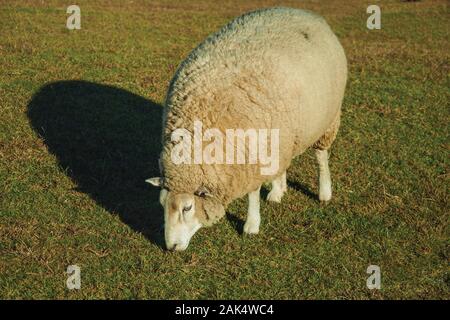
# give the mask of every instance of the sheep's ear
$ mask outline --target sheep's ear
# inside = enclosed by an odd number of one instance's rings
[[[212,197],[212,195],[208,189],[207,189],[203,186],[202,186],[195,192],[195,196],[196,195],[203,198],[210,197]]]
[[[208,226],[213,224],[216,222],[225,215],[225,211],[224,207],[220,202],[213,198],[204,199],[203,206],[206,216],[206,223],[204,223]]]
[[[150,178],[144,181],[151,184],[154,186],[158,187],[162,187],[163,181],[164,180],[160,177],[152,177],[154,178]]]

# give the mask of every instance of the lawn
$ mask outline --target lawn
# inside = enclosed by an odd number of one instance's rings
[[[398,299],[427,298],[450,299],[449,256],[450,252],[449,201],[450,32],[449,11],[446,0],[412,2],[394,1],[375,1],[381,8],[381,30],[368,30],[366,8],[374,1],[278,1],[266,0],[234,1],[121,1],[117,0],[77,1],[81,9],[81,30],[66,29],[67,1],[31,1],[1,1],[0,6],[0,298],[7,299],[105,299]],[[289,189],[281,204],[261,202],[262,222],[260,234],[252,237],[241,234],[248,199],[238,199],[227,209],[227,216],[216,226],[198,231],[186,252],[166,252],[163,241],[163,213],[158,201],[158,192],[143,181],[158,174],[162,104],[171,77],[183,58],[209,34],[236,16],[253,9],[281,5],[310,9],[324,16],[340,39],[348,56],[349,78],[344,104],[341,129],[331,151],[330,166],[332,174],[334,198],[326,206],[317,201],[318,181],[314,154],[310,150],[295,160],[288,172]],[[70,264],[81,267],[81,290],[68,290],[66,269]],[[381,269],[381,289],[369,290],[366,285],[368,265],[378,265]]]

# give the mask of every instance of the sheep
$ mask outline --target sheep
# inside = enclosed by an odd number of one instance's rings
[[[311,12],[292,8],[278,7],[258,10],[240,16],[209,37],[190,53],[178,68],[168,88],[163,115],[162,150],[160,157],[161,177],[146,179],[148,183],[162,188],[160,192],[160,204],[164,207],[165,235],[166,246],[170,250],[183,250],[187,248],[193,234],[203,226],[210,226],[225,215],[225,209],[232,200],[248,195],[248,213],[243,231],[248,234],[258,234],[260,226],[260,188],[263,183],[272,182],[272,188],[267,197],[268,201],[280,202],[287,189],[286,172],[293,158],[301,154],[310,147],[314,147],[319,167],[319,200],[328,202],[332,195],[330,174],[328,166],[328,150],[335,139],[340,123],[341,107],[347,79],[347,63],[344,51],[337,38],[323,18]],[[250,156],[256,144],[252,144],[252,133],[272,131],[270,148],[275,170],[263,172],[267,163],[256,162],[239,163],[226,161],[218,155],[225,149],[223,137],[231,129],[235,129],[233,139],[245,146],[235,154]],[[192,161],[192,153],[201,155],[208,147],[210,161]],[[212,130],[200,138],[196,137],[198,128]],[[199,142],[211,142],[203,151]],[[235,160],[234,153],[229,159]],[[277,139],[278,145],[272,144]]]

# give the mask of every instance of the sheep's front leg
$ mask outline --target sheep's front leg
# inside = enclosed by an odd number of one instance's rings
[[[283,174],[278,177],[272,181],[272,188],[268,195],[267,196],[267,200],[270,201],[277,202],[281,202],[281,199],[284,194],[287,190],[286,173],[284,170]]]
[[[332,195],[331,182],[330,173],[328,163],[328,150],[316,150],[316,156],[319,166],[319,201],[327,201],[331,200]]]
[[[243,231],[248,234],[256,234],[259,232],[260,220],[260,186],[258,189],[248,194],[249,198],[248,213],[246,222],[245,222]]]

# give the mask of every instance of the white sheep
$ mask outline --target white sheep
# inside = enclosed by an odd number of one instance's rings
[[[315,148],[320,170],[320,182],[319,199],[325,201],[331,200],[331,186],[327,150],[335,139],[340,121],[340,112],[347,79],[347,64],[344,50],[324,19],[310,12],[288,8],[270,8],[248,13],[235,19],[195,48],[180,66],[170,84],[165,104],[161,159],[161,177],[147,179],[149,183],[161,187],[160,202],[164,208],[166,245],[168,249],[181,250],[186,249],[192,236],[200,227],[210,225],[224,215],[226,206],[233,200],[249,194],[248,214],[244,229],[244,233],[253,234],[260,232],[259,191],[264,182],[272,182],[272,189],[268,195],[267,200],[279,202],[287,189],[286,170],[294,157],[299,155],[311,146]],[[234,139],[244,147],[236,150],[236,155],[220,155]],[[268,143],[261,145],[261,132],[272,133],[270,141],[270,155],[261,153]],[[239,155],[250,160],[244,163],[239,162]],[[260,150],[251,159],[253,150],[259,146]],[[234,132],[235,136],[227,137],[228,132]]]

